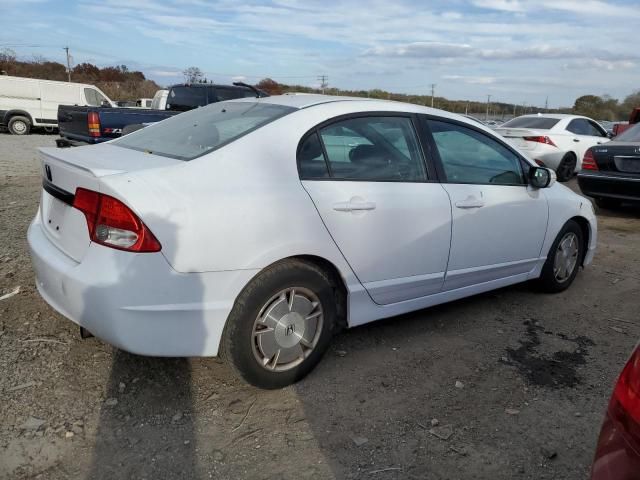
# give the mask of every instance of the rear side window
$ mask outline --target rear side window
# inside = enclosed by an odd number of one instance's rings
[[[250,90],[251,89],[243,88],[219,87],[215,87],[215,93],[218,101],[223,101],[235,99],[239,98],[243,98],[256,97],[256,93]]]
[[[168,96],[166,109],[176,111],[187,111],[198,107],[207,105],[207,92],[205,87],[179,86],[171,88]]]
[[[625,131],[621,134],[615,138],[615,141],[631,142],[640,142],[640,123],[639,123]]]
[[[299,152],[300,173],[302,178],[325,178],[328,174],[331,178],[342,180],[411,182],[427,180],[424,162],[411,118],[404,117],[360,117],[337,122],[319,130],[319,139],[310,137],[302,145]],[[323,168],[319,158],[326,160],[326,167]]]
[[[550,129],[554,127],[559,121],[559,119],[544,117],[518,117],[507,122],[501,125],[501,128],[522,128],[545,129]]]
[[[243,136],[295,110],[291,107],[247,101],[221,104],[217,103],[174,116],[151,126],[117,139],[112,143],[118,146],[182,160],[190,160],[210,152]]]
[[[427,120],[436,144],[447,183],[515,185],[521,185],[525,184],[519,157],[500,143],[486,135],[472,129],[451,123],[432,120]]]

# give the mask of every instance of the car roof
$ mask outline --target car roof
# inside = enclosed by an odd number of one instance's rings
[[[542,113],[537,114],[530,114],[522,115],[515,118],[528,117],[535,118],[539,117],[546,118],[550,118],[562,120],[562,119],[585,118],[589,118],[584,116],[571,114],[562,114]]]

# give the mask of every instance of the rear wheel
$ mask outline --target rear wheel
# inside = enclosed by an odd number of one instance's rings
[[[558,182],[565,182],[571,179],[574,175],[577,162],[575,154],[571,152],[565,154],[560,163],[556,171],[557,177]]]
[[[596,204],[599,208],[608,209],[614,209],[620,207],[621,203],[621,200],[614,198],[598,197],[594,199]]]
[[[245,380],[255,386],[267,389],[281,388],[302,379],[316,366],[329,346],[338,314],[337,290],[332,283],[330,275],[313,263],[294,259],[283,261],[268,268],[256,277],[240,294],[227,321],[222,341],[222,352],[224,357]]]
[[[21,116],[13,116],[9,121],[7,126],[10,133],[16,135],[25,135],[29,134],[31,127],[31,123],[27,117]]]
[[[574,221],[570,219],[565,225],[556,238],[550,250],[538,281],[542,289],[547,292],[553,293],[560,292],[568,288],[576,277],[581,261],[584,255],[584,242],[582,228]]]

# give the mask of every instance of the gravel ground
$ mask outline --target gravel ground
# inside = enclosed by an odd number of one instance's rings
[[[522,284],[351,330],[337,336],[327,356],[306,380],[281,391],[259,391],[240,382],[218,359],[167,359],[138,357],[117,350],[95,339],[80,340],[77,327],[50,309],[36,292],[25,239],[26,229],[37,208],[40,186],[35,148],[54,144],[54,135],[16,137],[0,133],[0,296],[20,287],[20,293],[0,303],[0,478],[22,479],[197,479],[333,479],[585,479],[588,471],[601,421],[616,375],[640,335],[638,322],[640,266],[640,210],[629,207],[617,212],[599,212],[600,229],[599,246],[594,265],[580,273],[571,289],[559,295],[543,295]]]

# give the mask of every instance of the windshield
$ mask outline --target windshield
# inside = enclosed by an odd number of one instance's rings
[[[214,150],[295,110],[294,108],[256,102],[228,102],[213,104],[174,116],[155,125],[122,137],[112,143],[118,146],[146,152],[181,160],[191,160]]]
[[[640,142],[640,123],[628,129],[621,134],[615,138],[615,141],[631,142]]]
[[[550,129],[558,123],[559,119],[544,117],[518,117],[507,122],[502,125],[501,128],[523,128],[546,129]]]

